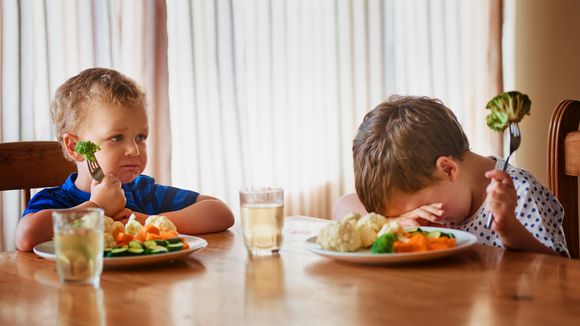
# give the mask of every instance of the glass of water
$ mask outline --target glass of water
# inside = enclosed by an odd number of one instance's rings
[[[277,254],[281,248],[282,242],[282,234],[284,221],[283,212],[284,207],[283,192],[282,188],[258,187],[251,187],[240,190],[241,217],[243,236],[245,245],[249,253],[256,256],[265,256]]]
[[[98,285],[103,267],[103,254],[104,246],[103,225],[104,211],[99,208],[73,209],[54,210],[52,214],[54,235],[54,240],[57,272],[61,283],[78,283]]]

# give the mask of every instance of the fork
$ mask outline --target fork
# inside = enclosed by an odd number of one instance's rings
[[[95,159],[92,163],[92,161],[87,159],[87,163],[89,171],[93,179],[99,182],[103,181],[104,175],[104,174],[101,167],[95,157]]]
[[[518,123],[516,122],[509,122],[510,145],[510,151],[508,156],[506,159],[502,168],[502,171],[506,171],[507,166],[510,158],[515,151],[519,148],[521,141],[521,135]],[[485,227],[487,230],[491,227],[493,220],[493,215],[491,211],[486,222]]]

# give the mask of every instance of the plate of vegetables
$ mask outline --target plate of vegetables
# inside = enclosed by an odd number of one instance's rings
[[[143,226],[132,215],[126,226],[106,216],[104,222],[104,238],[103,265],[107,267],[112,266],[126,266],[158,263],[187,256],[208,246],[207,240],[193,236],[178,234],[175,226],[167,217],[153,215],[149,217]],[[32,251],[39,256],[51,260],[56,260],[54,241],[47,241],[36,246]]]
[[[364,264],[391,264],[409,262],[415,262],[445,257],[464,251],[478,242],[475,235],[462,231],[438,227],[403,227],[395,221],[390,221],[379,214],[371,213],[362,217],[354,215],[348,216],[340,222],[332,222],[320,231],[319,235],[306,240],[306,248],[316,254],[339,261]]]
[[[141,242],[134,240],[127,245],[120,246],[113,248],[107,248],[103,253],[104,257],[103,264],[106,267],[139,265],[159,263],[176,259],[187,256],[206,247],[208,244],[206,240],[198,237],[186,235],[179,235],[178,237],[167,240],[148,240]],[[35,246],[34,251],[37,255],[49,260],[55,261],[55,250],[53,241],[48,241]]]

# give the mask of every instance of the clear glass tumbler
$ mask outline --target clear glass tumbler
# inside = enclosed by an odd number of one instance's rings
[[[284,220],[283,214],[284,206],[283,191],[281,188],[259,187],[251,187],[240,190],[240,198],[242,229],[245,246],[251,255],[260,256],[264,256],[277,254],[281,247],[283,239],[282,235]]]
[[[104,213],[102,209],[98,208],[88,208],[84,209],[70,209],[54,210],[52,214],[53,221],[54,239],[57,272],[61,283],[78,283],[98,285],[103,267],[103,251],[104,247],[103,224]]]

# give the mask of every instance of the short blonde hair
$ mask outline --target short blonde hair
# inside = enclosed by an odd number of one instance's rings
[[[116,107],[146,107],[146,95],[141,89],[133,80],[114,70],[105,68],[90,68],[69,79],[60,86],[56,91],[50,107],[52,120],[54,124],[57,138],[60,143],[66,158],[70,159],[67,154],[63,142],[63,135],[68,132],[75,133],[83,123],[87,111],[94,106],[96,102],[106,103]]]
[[[461,160],[469,149],[469,143],[457,119],[451,110],[438,100],[425,97],[403,96],[392,96],[365,115],[353,143],[353,155],[356,193],[368,211],[382,213],[387,207],[395,191],[414,193],[440,180],[434,175],[436,160],[442,156],[449,156]]]

